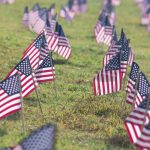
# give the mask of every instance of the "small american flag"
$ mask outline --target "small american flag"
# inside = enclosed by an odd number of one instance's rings
[[[66,6],[64,7],[62,7],[60,12],[60,16],[63,18],[64,18],[68,21],[72,21],[75,15],[75,13]]]
[[[127,94],[127,100],[126,98],[127,103],[132,104],[135,96],[134,97],[135,93],[135,85],[136,85],[138,81],[137,81],[139,73],[140,73],[140,68],[138,64],[134,62],[132,64],[131,71],[130,72],[128,81],[126,90]]]
[[[30,62],[28,57],[27,57],[22,60],[21,61],[21,62],[16,65],[7,76],[8,77],[9,77],[17,73],[20,74],[21,81],[19,82],[21,82],[22,94],[23,97],[27,97],[31,92],[35,90],[38,86],[37,79],[36,81],[35,75],[32,70]]]
[[[32,30],[37,33],[40,34],[41,32],[44,28],[46,24],[47,14],[47,10],[45,9],[40,9],[38,13],[39,13],[39,17],[35,22],[32,27]]]
[[[54,150],[55,134],[55,127],[53,125],[49,124],[45,125],[33,132],[19,144],[13,148],[10,149],[12,150]]]
[[[35,69],[38,67],[41,56],[41,55],[45,55],[43,53],[44,52],[42,46],[45,45],[42,43],[45,43],[45,36],[43,31],[42,33],[38,35],[38,36],[31,44],[26,50],[22,58],[22,60],[27,57],[29,57],[30,63],[32,68]],[[44,51],[46,52],[45,56],[46,55],[47,56],[47,51]]]
[[[122,46],[120,50],[121,54],[121,70],[123,74],[123,78],[125,76],[127,69],[128,62],[129,58],[130,51],[129,47],[129,43],[127,40]]]
[[[137,147],[138,148],[141,150],[149,150],[150,148],[150,121],[149,124],[144,127],[142,131],[140,136],[135,144]]]
[[[105,14],[104,9],[100,14],[100,15],[96,24],[94,28],[94,34],[97,42],[101,41],[102,38],[104,34],[104,27],[103,27],[105,20],[105,16],[106,18]]]
[[[58,54],[66,59],[70,59],[69,58],[71,54],[71,47],[67,38],[64,33],[63,29],[61,25],[57,24],[56,27],[56,31],[54,32],[58,33],[58,43],[55,49],[54,48],[54,52],[58,53]]]
[[[136,108],[139,104],[140,105],[141,102],[148,97],[149,91],[149,86],[150,88],[149,82],[144,74],[144,73],[141,72],[139,76],[139,80],[137,88],[137,92],[136,96],[137,94],[135,102],[135,106]]]
[[[100,38],[97,38],[97,42],[100,43],[101,42],[109,46],[110,46],[112,39],[113,28],[110,23],[108,17],[109,16],[106,16],[104,24],[104,30],[101,34]]]
[[[35,76],[37,80],[37,82],[40,82],[38,83],[53,81],[55,78],[55,70],[53,62],[52,57],[51,58],[48,54],[47,56],[42,62],[36,70],[35,72]]]
[[[55,15],[55,3],[53,3],[49,8],[47,11],[48,13],[48,18],[50,18]]]
[[[40,7],[38,3],[34,5],[32,9],[29,13],[29,27],[32,32],[32,29],[34,25],[39,18],[39,13],[38,13],[40,9]]]
[[[79,8],[81,13],[86,13],[87,11],[87,0],[79,0]]]
[[[20,88],[21,88],[20,85],[19,75],[17,74],[14,75],[0,82],[0,119],[1,119],[14,113],[20,110],[21,108],[21,96],[20,91],[21,93]]]
[[[126,118],[125,123],[128,133],[130,137],[130,141],[133,143],[137,142],[137,140],[140,136],[141,134],[141,130],[143,125],[147,125],[149,123],[150,119],[150,104],[147,111],[146,110],[147,105],[148,101],[146,98],[144,101],[142,101],[140,105],[130,113],[130,115]]]
[[[120,90],[122,85],[122,73],[120,69],[120,54],[117,55],[111,59],[109,63],[105,66],[106,67],[101,70],[103,71],[101,71],[97,74],[93,80],[93,84],[94,92],[95,95],[103,95],[112,93],[116,92]]]
[[[57,32],[54,32],[50,29],[52,28],[46,27],[44,30],[45,38],[46,36],[46,41],[48,45],[49,50],[52,51],[55,49],[58,44],[58,39],[59,41],[58,34]],[[59,23],[56,23],[56,29],[58,24]]]
[[[22,21],[23,21],[23,25],[26,27],[28,27],[29,23],[29,11],[27,5],[24,9],[24,15]]]

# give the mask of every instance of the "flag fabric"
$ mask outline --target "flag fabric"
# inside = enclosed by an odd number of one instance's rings
[[[57,14],[53,16],[50,18],[50,27],[52,32],[55,32],[56,24],[57,20],[56,22],[57,16]]]
[[[120,4],[120,0],[112,0],[112,5],[117,6],[121,5]]]
[[[50,55],[46,55],[48,56],[46,57],[35,71],[35,76],[37,80],[37,82],[41,83],[44,82],[49,82],[54,80],[55,78],[55,70],[52,58]]]
[[[70,10],[68,6],[64,6],[61,8],[60,15],[63,19],[64,18],[68,21],[72,21],[75,15],[75,13],[71,10]]]
[[[53,32],[50,27],[46,27],[44,30],[44,33],[46,38],[46,42],[49,50],[52,51],[55,49],[58,44],[59,39],[58,36],[58,32]],[[56,29],[58,24],[59,23],[56,23]]]
[[[138,86],[137,85],[137,90],[135,102],[135,109],[139,104],[140,106],[140,103],[148,97],[149,91],[149,86],[150,88],[149,82],[144,74],[145,73],[140,72]]]
[[[21,143],[12,148],[9,149],[13,150],[52,150],[54,149],[55,131],[56,133],[55,126],[51,125],[52,124],[49,124],[45,125],[33,132],[26,138],[20,142]]]
[[[38,36],[29,46],[26,50],[21,60],[22,60],[27,57],[29,57],[30,63],[32,68],[35,69],[39,66],[40,58],[42,58],[41,54],[42,55],[46,55],[47,57],[47,52],[45,48],[45,51],[43,51],[44,43],[46,42],[44,32],[42,32],[42,33],[38,35]],[[45,52],[46,54],[44,54]]]
[[[29,23],[29,11],[27,5],[24,9],[24,15],[22,21],[23,19],[23,25],[26,27],[28,27]]]
[[[71,54],[71,47],[67,38],[64,33],[62,26],[57,23],[56,27],[56,31],[54,32],[58,33],[58,43],[55,49],[54,48],[54,52],[58,53],[58,54],[66,59],[70,59],[69,58]]]
[[[129,77],[126,90],[127,94],[127,97],[126,102],[130,104],[133,104],[134,98],[136,98],[135,95],[136,97],[135,93],[136,95],[135,91],[136,93],[135,89],[135,85],[136,85],[138,81],[137,82],[140,71],[140,68],[138,64],[134,62],[133,62],[129,76]]]
[[[35,90],[38,86],[37,79],[36,81],[35,75],[32,68],[31,69],[31,65],[28,57],[25,58],[18,63],[11,71],[7,76],[8,77],[9,77],[17,73],[20,75],[20,80],[21,78],[20,82],[21,82],[22,95],[23,97],[27,97],[31,92]]]
[[[34,25],[39,18],[39,13],[40,7],[38,3],[36,3],[33,7],[31,11],[29,13],[29,28],[32,32],[32,29]]]
[[[130,51],[129,47],[129,43],[127,40],[122,46],[120,50],[121,56],[121,70],[123,74],[123,76],[124,78],[127,71],[127,67],[129,58]]]
[[[15,0],[0,0],[0,3],[9,4],[11,4],[15,2]]]
[[[142,130],[140,137],[138,139],[135,144],[137,147],[137,148],[142,149],[148,149],[146,150],[150,149],[150,121],[149,124],[145,126]]]
[[[47,10],[48,14],[48,18],[50,18],[54,16],[55,14],[55,6],[56,6],[54,2],[53,4],[51,4],[50,8]]]
[[[100,95],[111,94],[109,93],[119,92],[117,91],[121,90],[122,84],[122,73],[120,69],[120,54],[117,55],[111,59],[109,63],[94,77],[93,82],[94,94],[98,96]]]
[[[109,16],[106,16],[104,24],[104,28],[101,29],[101,32],[99,32],[99,36],[97,36],[97,37],[96,40],[97,38],[97,43],[103,43],[109,46],[110,46],[112,38],[113,28],[110,24],[108,17]]]
[[[14,74],[14,75],[0,82],[0,119],[1,119],[14,113],[19,111],[21,108],[21,100],[20,81],[19,76],[18,74]]]
[[[79,5],[80,13],[86,13],[87,11],[87,0],[79,0]]]
[[[150,103],[148,106],[148,110],[146,110],[148,102],[148,101],[146,98],[145,100],[141,102],[139,106],[131,112],[129,116],[126,118],[125,123],[126,128],[128,132],[128,134],[130,138],[131,143],[135,143],[140,136],[141,134],[142,127],[143,125],[147,125],[149,123],[150,119],[150,108],[149,110]]]
[[[102,38],[104,34],[104,27],[103,27],[106,15],[105,17],[105,12],[103,9],[102,12],[101,12],[97,22],[94,28],[94,34],[97,42],[101,41]]]
[[[38,18],[32,26],[32,30],[37,33],[40,34],[41,32],[44,28],[46,24],[47,14],[47,10],[45,9],[41,9],[37,12],[39,13],[39,17]]]

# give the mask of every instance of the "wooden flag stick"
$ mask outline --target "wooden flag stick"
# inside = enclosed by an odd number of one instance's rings
[[[33,74],[34,71],[32,71],[32,77],[35,89],[35,91],[37,98],[40,110],[43,116],[43,112],[40,99],[36,86],[36,85]]]
[[[52,65],[52,70],[54,81],[54,90],[56,95],[56,99],[58,96],[58,90],[57,86],[58,88],[57,83],[54,73],[55,73],[53,69],[54,65],[53,67],[52,54],[52,52],[49,53],[50,57],[50,61],[52,62],[50,62]]]
[[[146,116],[149,108],[150,102],[150,90],[149,92],[148,99],[145,112],[144,117],[143,125],[142,126],[142,130],[144,127],[144,125],[146,121]]]
[[[21,109],[22,123],[22,128],[24,132],[26,131],[25,120],[24,110],[23,99],[22,93],[21,82],[20,83],[21,79],[20,74],[19,75],[18,73],[19,77],[20,90],[21,104]]]

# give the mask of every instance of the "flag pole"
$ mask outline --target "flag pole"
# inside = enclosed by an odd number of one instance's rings
[[[144,117],[143,125],[142,126],[142,130],[144,128],[144,124],[146,121],[146,117],[148,110],[150,102],[150,89],[149,92],[148,99],[145,112]]]
[[[52,56],[52,52],[49,53],[50,57],[50,62],[52,65],[52,70],[54,81],[54,89],[56,96],[56,100],[58,97],[58,88],[56,80],[54,73],[55,73],[53,69],[54,65],[53,66]]]
[[[32,70],[32,79],[34,84],[35,90],[35,91],[37,98],[40,110],[43,116],[43,112],[40,99],[36,86],[36,85],[33,74],[34,72],[34,70]]]
[[[20,83],[21,79],[20,74],[18,74],[19,76],[19,82],[20,86],[18,87],[20,87],[20,91],[21,103],[21,109],[22,123],[22,128],[24,132],[26,131],[25,120],[24,110],[23,99],[22,90],[21,85],[21,81]]]

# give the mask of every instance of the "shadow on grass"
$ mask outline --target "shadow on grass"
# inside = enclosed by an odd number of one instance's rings
[[[86,67],[86,65],[76,64],[78,63],[75,64],[66,60],[59,59],[55,59],[57,60],[54,60],[54,64],[57,65],[62,65],[66,64],[77,67],[84,67],[82,68]]]
[[[126,137],[121,136],[117,135],[116,135],[108,139],[107,140],[108,144],[110,144],[116,147],[118,147],[129,148],[127,149],[131,148],[131,145],[129,139]]]
[[[15,113],[7,117],[6,120],[15,121],[20,120],[20,116],[18,111],[17,113]]]
[[[0,129],[0,137],[1,137],[7,134],[6,130],[2,129]]]
[[[37,107],[38,105],[38,99],[34,97],[30,98],[32,97],[28,97],[26,98],[25,99],[24,104],[29,106],[32,107]]]

